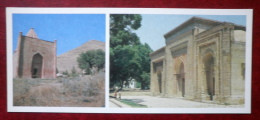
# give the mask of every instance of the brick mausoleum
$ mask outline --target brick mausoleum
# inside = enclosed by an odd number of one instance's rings
[[[48,41],[39,39],[33,28],[32,29],[31,28],[25,37],[20,31],[19,35],[16,49],[13,56],[13,77],[16,78],[43,78],[45,79],[56,78],[56,40],[53,42]]]
[[[150,54],[151,60],[151,91],[153,95],[157,95],[169,97],[178,97],[197,101],[212,102],[223,104],[244,104],[245,84],[245,61],[246,27],[231,23],[216,21],[197,17],[193,17],[179,26],[164,35],[166,46]]]

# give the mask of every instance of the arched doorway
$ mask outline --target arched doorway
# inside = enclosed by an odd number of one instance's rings
[[[212,54],[207,54],[204,58],[204,64],[205,68],[206,80],[207,92],[210,98],[210,100],[213,100],[213,96],[215,95],[215,79],[214,72],[215,74],[214,65],[214,56],[213,58]]]
[[[162,75],[160,71],[159,73],[157,73],[158,84],[159,92],[160,93],[162,93]]]
[[[182,97],[184,97],[185,93],[185,77],[184,66],[183,61],[180,65],[179,72],[179,76],[180,76],[178,80],[180,88],[179,86],[179,88],[181,92]]]
[[[34,78],[41,78],[42,76],[42,61],[43,57],[38,53],[34,55],[32,60],[31,73],[31,77]]]
[[[184,97],[185,95],[185,75],[184,68],[184,64],[185,63],[181,62],[178,68],[177,75],[176,73],[178,87],[178,91],[179,91],[181,96]]]

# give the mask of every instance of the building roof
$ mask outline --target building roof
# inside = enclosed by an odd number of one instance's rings
[[[166,46],[162,47],[155,51],[151,53],[150,52],[150,56],[152,56],[158,53],[163,52],[165,51],[165,47]]]
[[[37,38],[38,40],[38,37],[35,31],[34,32],[34,28],[31,28],[28,32],[26,36],[34,38]]]
[[[238,25],[228,22],[224,22],[208,19],[207,19],[199,17],[193,17],[191,18],[177,27],[173,29],[164,35],[164,37],[168,37],[174,34],[178,31],[184,28],[185,27],[190,25],[194,23],[201,23],[210,25],[215,26],[222,24],[229,23],[229,24],[233,24],[235,27],[235,29],[245,30],[245,27],[240,25]]]
[[[58,40],[51,41],[40,39],[38,37],[35,31],[34,32],[34,28],[31,28],[27,33],[25,37],[33,38],[39,40],[46,42],[54,43]]]

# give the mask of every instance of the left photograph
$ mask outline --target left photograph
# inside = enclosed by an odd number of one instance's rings
[[[12,39],[13,81],[13,106],[36,106],[40,107],[49,106],[72,107],[105,107],[105,32],[105,14],[12,14]]]

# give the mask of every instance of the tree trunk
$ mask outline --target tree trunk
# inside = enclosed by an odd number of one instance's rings
[[[145,88],[145,83],[143,82],[141,82],[141,90],[144,90]]]

